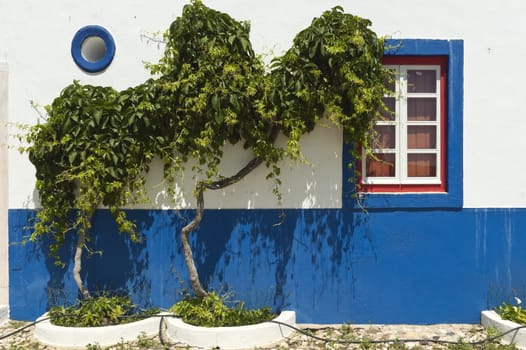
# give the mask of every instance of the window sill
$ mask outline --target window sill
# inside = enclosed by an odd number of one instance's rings
[[[360,192],[357,199],[350,194],[343,200],[351,207],[362,207],[366,209],[384,209],[388,208],[393,209],[430,208],[462,208],[463,203],[462,196],[455,195],[447,192],[442,193],[420,192],[400,192],[396,193],[374,192],[364,193],[366,192]]]

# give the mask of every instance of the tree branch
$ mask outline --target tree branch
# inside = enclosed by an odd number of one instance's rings
[[[263,161],[263,159],[259,157],[254,157],[240,170],[235,174],[229,177],[209,183],[204,181],[200,181],[196,184],[197,202],[196,214],[192,221],[182,228],[181,239],[183,247],[183,252],[189,273],[190,282],[192,289],[197,297],[203,297],[208,294],[202,286],[200,281],[198,272],[195,263],[188,235],[198,227],[202,220],[204,212],[204,193],[205,189],[217,190],[236,183],[260,165]],[[271,143],[274,143],[279,132],[279,127],[273,127],[270,134]]]
[[[214,181],[205,185],[206,189],[215,190],[221,189],[238,182],[252,171],[258,167],[263,161],[263,159],[259,157],[255,157],[247,163],[244,167],[235,174],[229,177],[224,178],[220,180]],[[279,131],[279,127],[273,127],[270,132],[270,138],[272,145],[277,138]]]

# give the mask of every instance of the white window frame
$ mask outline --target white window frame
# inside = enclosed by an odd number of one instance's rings
[[[395,153],[395,177],[368,177],[366,173],[366,165],[367,157],[363,154],[362,161],[362,184],[367,185],[440,185],[442,182],[441,176],[442,172],[441,151],[442,147],[441,143],[442,139],[441,102],[441,65],[386,65],[385,67],[391,69],[395,72],[395,116],[394,120],[386,120],[378,121],[375,125],[394,125],[396,129],[395,134],[395,149],[373,149],[373,153],[382,154]],[[409,153],[413,154],[422,153],[428,154],[432,153],[436,154],[436,173],[434,177],[409,177],[407,173],[408,163],[407,157]],[[436,70],[436,89],[434,93],[411,93],[407,92],[407,70]],[[408,126],[419,126],[417,125],[436,126],[436,149],[409,149],[407,143],[408,140],[407,135]],[[408,98],[436,98],[436,121],[408,121],[407,104]],[[386,97],[391,97],[394,95],[386,95]]]

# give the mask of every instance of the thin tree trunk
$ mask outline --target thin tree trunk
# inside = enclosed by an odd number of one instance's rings
[[[75,252],[74,261],[73,276],[78,289],[80,291],[83,300],[90,299],[91,295],[85,286],[80,275],[82,264],[81,264],[83,249],[84,251],[85,239],[85,233],[83,230],[79,230],[77,238],[76,250]]]
[[[203,297],[207,295],[207,293],[202,286],[198,274],[189,240],[189,234],[196,229],[202,220],[204,209],[204,196],[203,194],[204,190],[201,182],[198,184],[197,205],[196,214],[192,221],[183,228],[181,232],[181,239],[183,247],[183,252],[186,264],[188,269],[191,287],[196,297]]]
[[[190,223],[183,227],[181,234],[181,239],[183,247],[183,252],[186,264],[188,269],[191,287],[196,297],[203,297],[208,294],[202,286],[196,266],[189,240],[189,234],[197,229],[203,218],[204,212],[204,193],[205,189],[216,190],[224,188],[238,182],[255,169],[264,161],[258,157],[254,157],[239,171],[235,175],[210,183],[198,182],[196,186],[197,198],[197,205],[196,214]],[[272,128],[270,135],[272,144],[276,139],[279,131],[277,128]]]
[[[78,289],[82,296],[82,300],[86,300],[92,298],[88,290],[84,284],[80,275],[82,266],[82,256],[86,241],[86,230],[82,228],[77,231],[77,240],[75,254],[74,258],[73,277]],[[100,204],[95,204],[91,209],[87,216],[88,216],[88,221],[91,221],[95,211]]]

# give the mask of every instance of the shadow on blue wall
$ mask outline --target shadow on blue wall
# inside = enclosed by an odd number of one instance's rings
[[[304,262],[313,266],[322,266],[336,279],[342,267],[343,256],[348,255],[353,246],[353,234],[357,225],[363,225],[366,216],[351,214],[344,220],[341,212],[333,210],[310,211],[298,210],[271,210],[259,211],[217,210],[207,211],[196,238],[196,254],[199,260],[199,269],[202,278],[209,288],[231,290],[240,295],[249,306],[256,307],[264,305],[272,305],[277,311],[292,306],[294,291],[289,282],[295,278],[294,268],[298,259],[309,258]]]
[[[211,289],[233,292],[249,306],[271,305],[276,309],[290,308],[296,311],[299,322],[337,323],[342,322],[407,323],[478,322],[481,309],[495,306],[515,295],[523,298],[526,287],[526,255],[522,252],[526,242],[526,210],[493,209],[433,210],[428,211],[398,210],[373,210],[368,213],[349,209],[270,210],[207,210],[198,232],[192,235],[192,243],[202,281]],[[188,278],[179,240],[180,229],[193,216],[193,211],[128,210],[129,217],[136,220],[144,236],[144,241],[139,244],[132,243],[126,236],[118,233],[108,211],[100,210],[95,218],[94,225],[95,234],[90,246],[94,251],[102,250],[103,254],[86,257],[83,266],[84,276],[90,290],[129,291],[137,304],[168,307],[181,297],[188,285]],[[57,268],[47,256],[46,242],[25,245],[19,244],[30,232],[26,227],[35,214],[32,210],[9,210],[10,250],[10,310],[14,319],[34,319],[57,301],[73,301],[76,296],[76,287],[71,277],[73,244],[71,239],[62,252],[67,264],[65,269]]]

